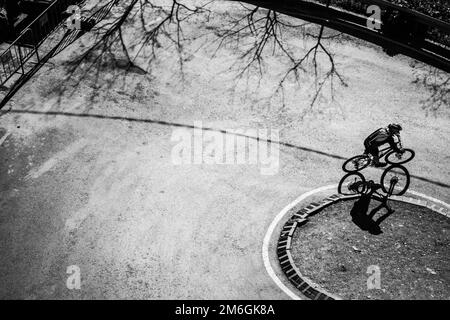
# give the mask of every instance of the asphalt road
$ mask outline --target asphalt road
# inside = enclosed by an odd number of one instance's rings
[[[152,72],[156,79],[133,73],[117,79],[113,69],[102,70],[99,86],[92,85],[92,76],[82,81],[70,95],[57,90],[63,78],[63,62],[71,53],[60,56],[36,75],[35,79],[24,87],[6,109],[11,110],[0,118],[0,298],[165,299],[285,299],[289,298],[270,278],[264,266],[261,250],[264,237],[271,222],[285,206],[304,192],[325,185],[337,183],[343,174],[340,167],[344,158],[360,153],[364,137],[380,126],[392,122],[401,122],[405,128],[403,144],[416,150],[418,156],[408,167],[414,176],[411,188],[449,202],[449,116],[445,110],[436,117],[425,114],[421,102],[428,92],[413,84],[409,60],[399,57],[391,59],[375,49],[344,42],[334,44],[340,67],[350,86],[338,89],[336,100],[325,99],[305,114],[309,97],[303,89],[297,91],[298,104],[283,110],[277,102],[267,108],[256,93],[246,95],[241,91],[233,91],[232,71],[217,73],[231,58],[227,51],[211,60],[202,52],[194,53],[185,64],[184,86],[172,71],[176,63],[168,52]],[[202,125],[220,130],[231,128],[272,128],[280,130],[280,156],[278,173],[264,176],[257,165],[195,164],[175,165],[171,156],[175,143],[170,139],[176,129],[190,130],[195,121],[204,121]],[[81,273],[81,290],[67,290],[67,267],[77,265]],[[376,180],[382,172],[370,168],[367,173]],[[260,94],[270,91],[268,83],[261,83]],[[277,69],[277,62],[271,61],[269,65]],[[101,86],[111,84],[108,90]]]

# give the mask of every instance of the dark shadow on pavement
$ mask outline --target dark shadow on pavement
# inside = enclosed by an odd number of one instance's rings
[[[48,115],[60,116],[103,119],[127,121],[131,122],[148,123],[157,124],[166,126],[181,127],[193,129],[199,129],[216,132],[227,133],[227,131],[225,130],[206,127],[199,128],[193,125],[149,119],[118,116],[113,116],[97,114],[77,113],[54,111],[47,111],[47,112],[32,110],[14,110],[10,109],[0,113],[0,115],[8,113],[25,114]],[[279,144],[279,145],[304,151],[313,153],[335,159],[340,160],[347,160],[347,158],[342,156],[318,150],[306,147],[299,146],[289,143],[278,141],[273,141],[270,139],[262,139],[258,137],[254,137],[243,134],[234,133],[234,135],[267,142]],[[423,177],[411,175],[413,178],[445,188],[450,188],[450,185]]]
[[[378,235],[382,233],[380,226],[381,223],[392,214],[396,212],[387,204],[388,198],[387,196],[382,199],[380,205],[375,208],[368,213],[370,203],[373,198],[373,193],[382,186],[376,184],[375,187],[370,187],[368,191],[363,193],[359,199],[355,203],[350,213],[353,223],[358,226],[361,230],[366,231],[374,235]],[[383,208],[386,208],[387,212],[376,220],[374,220],[374,216]]]

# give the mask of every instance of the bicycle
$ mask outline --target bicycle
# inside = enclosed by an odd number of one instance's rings
[[[401,165],[396,164],[388,167],[382,174],[380,183],[383,191],[390,196],[391,195],[399,196],[405,194],[409,187],[410,183],[410,175],[407,169]],[[362,194],[366,191],[367,185],[365,177],[359,172],[351,172],[344,176],[339,183],[338,188],[338,194],[349,195]]]
[[[400,141],[396,143],[400,146],[399,147],[403,152],[401,153],[395,152],[392,147],[389,146],[379,151],[379,158],[385,158],[386,163],[393,165],[400,165],[408,162],[412,160],[415,156],[415,151],[411,149],[406,148],[402,149]],[[359,171],[367,167],[371,164],[373,160],[373,156],[370,154],[361,154],[353,157],[345,161],[342,167],[343,171],[350,173]]]

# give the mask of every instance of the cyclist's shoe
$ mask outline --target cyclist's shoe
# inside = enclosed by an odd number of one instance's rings
[[[375,163],[375,161],[372,165],[375,167],[383,167],[387,166],[387,163],[383,163],[379,162]]]

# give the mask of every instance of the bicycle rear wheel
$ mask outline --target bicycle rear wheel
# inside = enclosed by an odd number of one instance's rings
[[[393,188],[392,195],[401,195],[405,194],[409,187],[410,183],[410,175],[407,169],[400,165],[392,165],[386,169],[383,173],[381,177],[381,182],[382,188],[385,193],[389,193],[392,184]]]
[[[364,192],[365,188],[365,179],[363,175],[361,173],[357,172],[351,172],[353,173],[349,173],[343,177],[339,183],[338,188],[338,193],[340,194],[347,195],[351,195],[360,194]]]
[[[397,153],[394,151],[389,152],[385,157],[387,163],[392,164],[403,164],[408,162],[412,160],[415,156],[415,151],[411,149],[402,149],[404,150],[404,154]]]
[[[353,157],[344,162],[343,166],[342,167],[343,171],[351,173],[352,172],[356,172],[361,170],[369,166],[371,161],[369,156],[367,155],[360,155]]]

